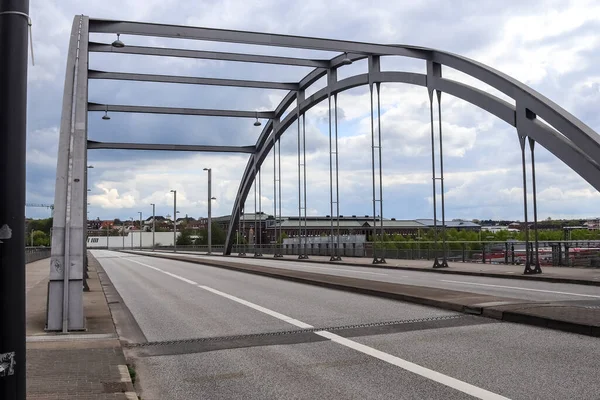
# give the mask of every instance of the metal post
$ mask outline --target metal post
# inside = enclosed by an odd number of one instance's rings
[[[537,207],[536,182],[534,150],[535,141],[531,138],[529,138],[529,142],[531,154],[532,181],[533,200],[534,222],[534,229],[535,251],[535,264],[533,270],[533,272],[537,274],[542,272],[539,260],[539,243],[538,230]]]
[[[3,169],[11,172],[0,175],[0,194],[2,198],[0,210],[0,319],[3,323],[0,329],[0,361],[8,364],[8,368],[0,373],[0,398],[25,400],[26,393],[25,305],[25,214],[25,170],[27,86],[27,39],[29,0],[0,0],[0,71],[0,149],[0,157],[3,161]]]
[[[435,160],[435,140],[434,125],[433,102],[433,90],[428,90],[429,97],[430,103],[430,119],[431,133],[432,177],[432,191],[433,209],[434,243],[434,261],[433,268],[439,268],[443,265],[439,263],[437,250],[438,248],[437,215],[437,205],[436,194],[437,190],[436,185]]]
[[[522,167],[523,183],[524,205],[524,212],[525,234],[525,240],[526,258],[525,265],[524,274],[531,274],[535,272],[531,269],[530,260],[529,237],[528,217],[527,204],[527,196],[526,173],[525,144],[526,140],[526,136],[519,135],[519,140],[521,149]]]
[[[278,192],[278,206],[277,221],[279,221],[279,233],[282,241],[281,245],[283,246],[283,233],[281,223],[282,225],[282,211],[281,188],[281,144],[278,140],[277,152],[278,164],[278,175],[279,179]],[[283,257],[283,255],[280,251],[279,257]]]
[[[381,83],[377,81],[376,86],[377,90],[378,124],[378,146],[379,168],[379,201],[380,231],[380,236],[383,244],[384,238],[384,233],[383,210],[383,191],[382,168],[382,153],[381,130],[381,110],[380,99]],[[384,255],[377,259],[377,263],[386,263],[385,258],[385,249],[384,251]]]
[[[442,262],[440,267],[444,268],[448,267],[447,258],[447,244],[445,218],[445,204],[444,181],[443,145],[442,123],[441,110],[441,91],[436,90],[438,105],[439,138],[440,160],[440,174],[441,196],[442,227]]]
[[[339,191],[339,163],[338,132],[337,94],[334,94],[334,115],[335,137],[335,176],[336,198],[336,213],[337,233],[336,231],[337,239],[337,248],[336,257],[335,261],[340,261],[341,259],[339,252],[340,244],[340,214]]]
[[[142,212],[138,212],[138,213],[140,217],[140,252],[142,249],[142,218]]]
[[[106,229],[107,229],[106,233],[107,241],[107,251],[109,248],[109,226],[107,225]]]
[[[243,241],[247,241],[245,238],[245,206],[243,203],[240,208],[241,218],[241,231],[242,239]],[[245,256],[246,254],[246,243],[242,243],[242,251],[238,250],[238,256]]]
[[[257,174],[255,169],[254,182],[254,236],[253,241],[254,241],[253,245],[254,249],[254,257],[258,257],[259,255],[258,251],[257,250],[257,200]]]
[[[280,225],[278,229],[278,223],[281,224],[281,219],[278,215],[278,205],[281,210],[281,172],[280,149],[280,142],[276,138],[275,129],[273,135],[273,185],[274,192],[273,196],[274,208],[274,236],[275,242],[274,257],[279,258],[283,256],[281,250],[281,244],[279,242],[280,238],[283,241],[281,229]]]
[[[174,248],[174,252],[178,251],[177,250],[176,240],[177,236],[177,220],[176,213],[177,215],[176,206],[176,195],[177,191],[175,190],[171,190],[171,191],[174,195],[174,204],[173,219],[174,229],[174,233],[173,238],[174,236],[174,242],[173,244]]]
[[[334,100],[335,116],[335,143],[334,141],[332,127],[332,107],[331,88],[337,80],[337,71],[331,68],[328,72],[328,122],[329,144],[329,167],[330,199],[330,235],[329,239],[330,247],[330,261],[341,261],[338,251],[339,247],[339,203],[338,180],[338,173],[337,169],[338,165],[337,126],[337,95]],[[334,198],[334,180],[333,176],[334,162],[334,156],[335,158],[336,177],[335,182],[335,201]],[[337,229],[337,240],[334,239],[334,210]]]
[[[259,216],[258,225],[258,229],[255,234],[258,238],[258,256],[262,256],[262,199],[262,187],[261,170],[259,167],[258,174],[258,218]]]
[[[212,196],[211,192],[212,184],[211,168],[204,168],[208,173],[208,230],[208,253],[210,256],[212,249],[212,206]]]
[[[125,239],[124,235],[125,225],[123,221],[122,226],[122,248],[125,249]]]
[[[152,203],[152,221],[153,219],[152,228],[152,249],[154,252],[155,248],[155,232],[156,228],[155,211],[155,205],[156,204]]]

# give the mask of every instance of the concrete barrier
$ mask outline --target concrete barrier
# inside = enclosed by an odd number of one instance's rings
[[[25,247],[25,263],[29,263],[50,257],[51,249],[50,247]]]

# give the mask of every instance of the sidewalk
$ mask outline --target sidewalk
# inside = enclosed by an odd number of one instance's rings
[[[89,257],[89,292],[84,293],[84,310],[86,318],[87,331],[64,335],[44,332],[47,289],[49,268],[49,259],[40,260],[26,265],[27,327],[27,398],[36,400],[57,399],[99,400],[116,399],[130,400],[137,399],[130,379],[121,345],[116,334],[109,308],[98,276],[96,259]]]
[[[372,265],[372,258],[362,257],[343,257],[341,261],[331,262],[329,256],[309,256],[310,259],[298,260],[297,256],[287,255],[275,260],[322,263],[360,267],[373,268],[395,269],[448,274],[469,275],[504,278],[532,280],[560,283],[568,283],[600,286],[600,268],[551,267],[542,267],[543,274],[533,275],[523,275],[524,265],[487,264],[477,263],[448,262],[450,268],[432,269],[433,260],[419,260],[387,259],[385,264]],[[207,253],[189,251],[190,254],[205,254]],[[262,258],[273,258],[273,255],[266,254]],[[245,258],[253,258],[249,252]],[[232,254],[231,258],[237,258],[237,254]]]

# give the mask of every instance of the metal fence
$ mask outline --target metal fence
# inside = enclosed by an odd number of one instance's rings
[[[306,251],[297,244],[289,245],[274,244],[254,245],[233,245],[232,254],[261,255],[297,255],[301,253],[316,256],[329,256],[335,254],[344,257],[371,257],[376,256],[391,259],[422,260],[433,260],[436,256],[441,259],[444,253],[441,242],[436,243],[431,241],[403,241],[399,242],[379,242],[374,245],[370,242],[357,244],[345,243],[338,249],[332,248],[330,243],[306,244]],[[447,241],[446,246],[446,257],[448,261],[461,262],[522,265],[526,260],[526,249],[525,242],[519,241],[493,242],[487,241]],[[595,240],[587,241],[539,241],[539,262],[543,266],[596,267],[600,267],[600,241]],[[208,252],[208,246],[190,245],[192,246],[177,246],[178,251]],[[213,254],[221,254],[224,250],[223,246],[212,245]],[[530,242],[531,258],[535,260],[535,243]],[[173,251],[173,246],[160,246],[155,250]]]
[[[28,263],[43,259],[50,257],[51,249],[50,247],[25,247],[25,262]]]

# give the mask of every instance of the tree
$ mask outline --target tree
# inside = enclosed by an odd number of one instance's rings
[[[31,236],[33,237],[33,245],[36,246],[49,246],[50,244],[50,240],[49,235],[48,235],[44,232],[40,230],[36,230],[31,232]],[[30,237],[30,241],[31,243],[31,239]]]
[[[191,236],[191,231],[187,229],[180,230],[180,234],[177,238],[176,243],[178,245],[192,245],[193,243]]]

